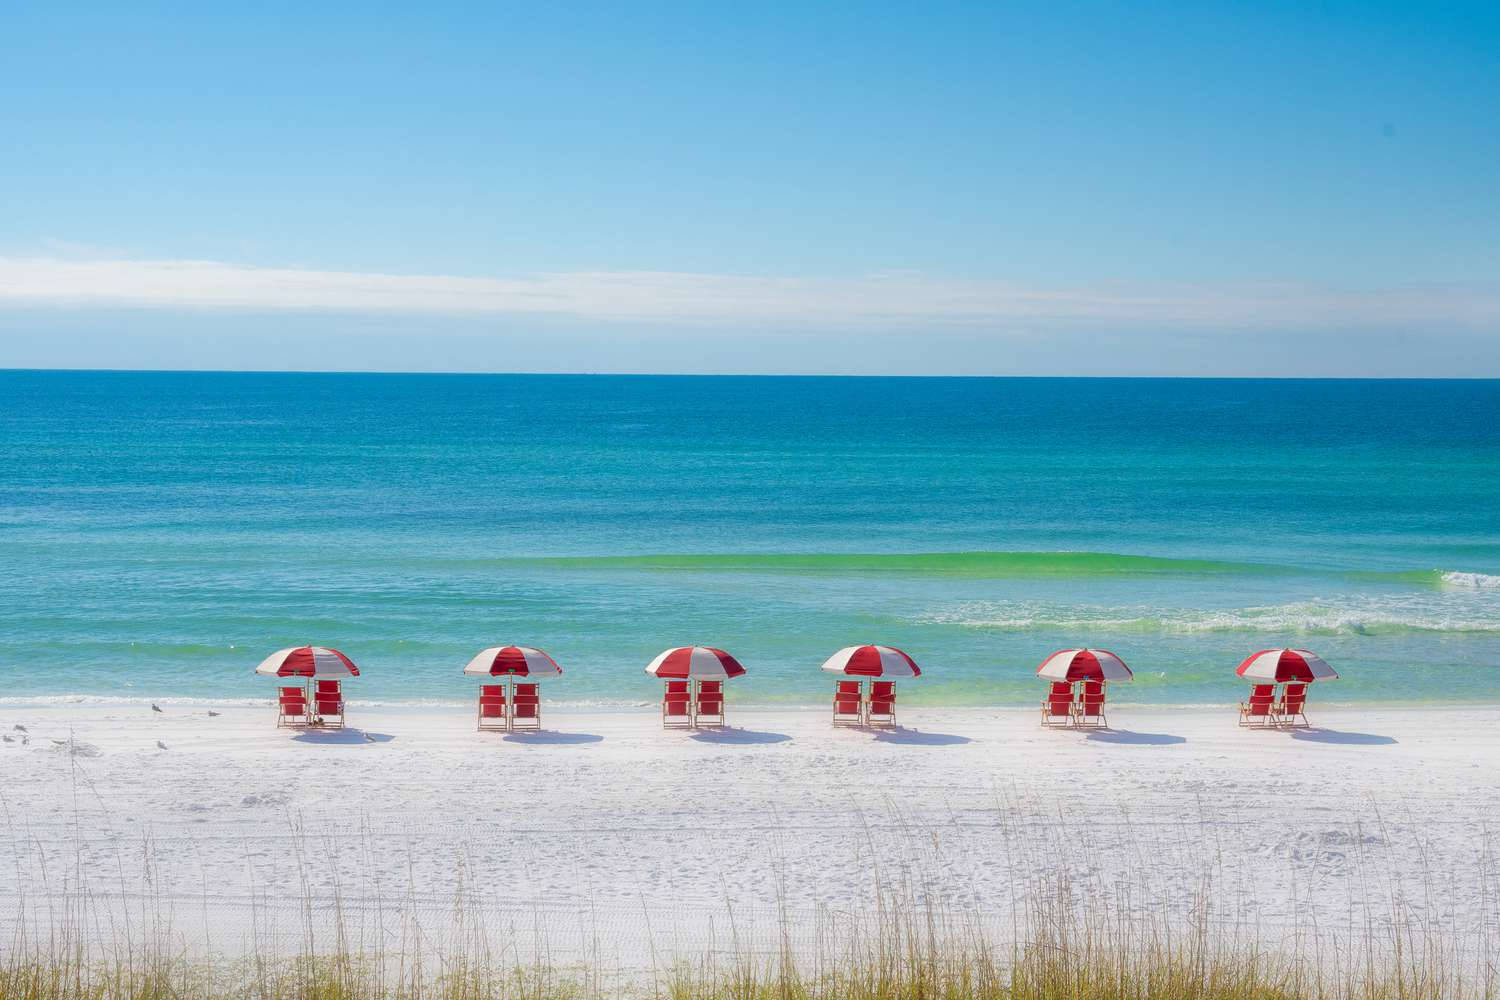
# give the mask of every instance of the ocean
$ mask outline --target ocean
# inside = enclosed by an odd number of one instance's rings
[[[0,699],[265,699],[273,685],[251,671],[273,649],[307,642],[340,647],[364,670],[348,689],[353,702],[467,702],[475,690],[460,668],[481,647],[512,642],[546,648],[566,671],[546,692],[553,702],[630,706],[659,696],[643,665],[665,646],[698,643],[729,649],[749,670],[732,688],[739,704],[823,704],[832,685],[817,666],[840,646],[868,641],[901,646],[925,669],[901,691],[905,704],[1032,706],[1041,698],[1034,668],[1049,651],[1075,644],[1110,648],[1134,667],[1137,681],[1112,701],[1224,705],[1244,694],[1233,668],[1256,649],[1293,644],[1320,652],[1343,676],[1316,693],[1320,702],[1500,702],[1500,382],[142,373],[0,371]]]

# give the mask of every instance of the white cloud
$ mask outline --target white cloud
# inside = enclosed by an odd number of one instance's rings
[[[1415,327],[1477,330],[1500,329],[1500,287],[1466,285],[1390,287],[1355,290],[1284,284],[1034,287],[1000,281],[944,279],[906,272],[839,278],[789,278],[665,272],[570,272],[506,278],[395,274],[249,267],[210,261],[102,259],[0,256],[0,308],[34,307],[235,309],[470,315],[557,315],[596,320],[863,327],[908,326],[914,323],[955,325],[1038,324],[1193,327],[1201,329]]]

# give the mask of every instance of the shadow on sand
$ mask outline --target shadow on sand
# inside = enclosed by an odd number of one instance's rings
[[[792,738],[784,734],[732,728],[716,729],[712,729],[695,731],[692,735],[693,739],[705,743],[735,745],[762,745],[788,742]]]
[[[503,736],[503,741],[534,745],[580,745],[600,742],[605,738],[601,735],[588,733],[573,733],[541,730],[532,732],[510,732]]]
[[[390,734],[368,732],[357,728],[347,728],[339,730],[307,730],[294,737],[295,741],[316,745],[339,746],[359,746],[389,742],[396,738]]]
[[[1161,733],[1144,733],[1125,730],[1101,729],[1088,733],[1088,740],[1114,744],[1149,746],[1161,746],[1182,744],[1187,742],[1185,737]]]
[[[973,742],[969,738],[953,734],[933,733],[899,727],[891,730],[876,730],[874,735],[877,742],[921,746],[948,746],[966,744]]]
[[[1351,746],[1371,746],[1394,745],[1398,742],[1395,738],[1373,734],[1313,728],[1293,731],[1292,736],[1296,740]]]

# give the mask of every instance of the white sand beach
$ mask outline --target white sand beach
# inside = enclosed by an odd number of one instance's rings
[[[626,968],[706,946],[762,948],[786,927],[811,939],[832,923],[849,926],[893,899],[999,929],[1041,896],[1066,891],[1117,912],[1253,928],[1262,942],[1297,948],[1310,934],[1384,925],[1398,913],[1465,936],[1495,921],[1500,876],[1488,829],[1500,814],[1500,708],[1313,707],[1311,732],[1241,731],[1233,709],[1114,709],[1111,732],[1041,731],[1035,711],[906,708],[897,733],[832,729],[824,710],[732,710],[727,732],[663,732],[655,712],[547,712],[547,732],[526,736],[475,732],[471,710],[350,708],[350,729],[330,734],[276,730],[272,707],[149,706],[82,704],[59,707],[0,705],[0,783],[5,827],[0,836],[0,933],[43,926],[83,898],[117,921],[143,915],[193,945],[233,953],[256,944],[295,948],[337,913],[361,935],[396,937],[395,909],[415,913],[431,941],[451,933],[455,898],[478,905],[488,934],[520,954],[539,950],[555,960],[588,955]]]

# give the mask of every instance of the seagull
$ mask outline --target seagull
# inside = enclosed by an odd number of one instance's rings
[[[159,706],[154,703],[152,703],[151,707],[154,712],[158,713],[162,713],[163,711]]]
[[[163,741],[158,740],[156,745],[159,749],[164,750],[168,749],[166,745]]]
[[[211,710],[207,713],[209,717],[220,717],[221,713]]]
[[[51,739],[51,741],[55,746],[61,746],[66,745],[67,741],[55,739]]]
[[[22,738],[22,745],[24,746],[29,745],[30,740],[28,736]]]
[[[6,743],[10,743],[14,742],[14,737],[8,735],[4,735],[2,740]]]
[[[28,731],[25,726],[19,724],[15,724],[13,728],[15,731],[19,731],[24,733]]]

